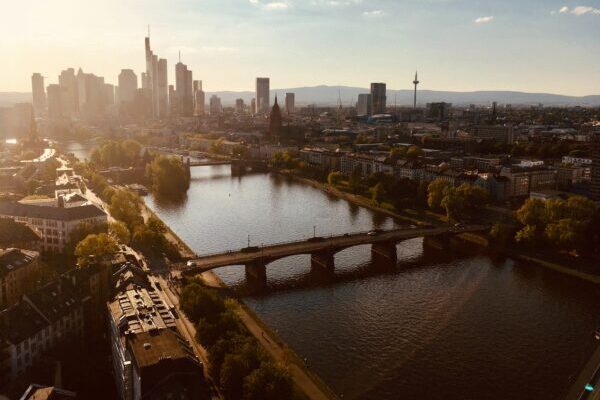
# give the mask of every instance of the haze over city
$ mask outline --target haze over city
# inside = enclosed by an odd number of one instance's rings
[[[432,0],[4,0],[0,17],[0,400],[468,400],[600,400],[600,1]]]
[[[422,89],[461,91],[490,90],[510,90],[581,95],[600,94],[600,3],[596,1],[493,1],[413,0],[400,2],[388,0],[289,0],[127,1],[82,2],[70,0],[45,2],[27,0],[5,4],[0,19],[0,47],[6,56],[0,71],[0,92],[29,91],[31,70],[52,78],[68,67],[81,67],[114,83],[121,68],[143,69],[143,51],[139,38],[145,36],[149,25],[154,49],[173,66],[181,50],[183,61],[203,80],[205,91],[251,90],[255,76],[271,76],[273,88],[328,85],[366,86],[365,82],[385,81],[390,89],[409,89],[411,77],[418,68],[423,78]],[[174,78],[171,66],[168,80]]]

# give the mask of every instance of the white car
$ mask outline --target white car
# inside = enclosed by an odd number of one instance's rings
[[[186,265],[188,266],[186,267],[193,267],[197,266],[197,263],[193,261],[189,260],[191,261],[187,261]]]

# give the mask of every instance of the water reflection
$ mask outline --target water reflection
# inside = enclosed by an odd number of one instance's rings
[[[460,255],[434,250],[416,238],[397,245],[398,263],[394,268],[381,270],[371,260],[370,246],[358,246],[336,253],[334,274],[321,279],[311,270],[310,255],[288,257],[267,266],[268,290],[245,298],[246,302],[338,393],[346,399],[437,399],[452,400],[559,399],[569,383],[569,377],[580,367],[582,355],[588,355],[593,341],[590,332],[599,324],[600,290],[597,286],[574,280],[534,266],[485,256]],[[229,166],[192,168],[194,180],[185,203],[175,206],[159,203],[149,195],[147,202],[198,254],[246,247],[248,234],[254,244],[267,244],[311,237],[314,225],[322,236],[398,226],[392,219],[341,201],[331,201],[326,193],[279,176],[258,174],[212,180],[212,176],[229,175]],[[244,267],[227,267],[217,271],[223,280],[241,292],[246,290]]]

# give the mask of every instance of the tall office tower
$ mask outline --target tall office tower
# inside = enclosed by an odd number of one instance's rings
[[[371,83],[371,110],[373,114],[384,114],[386,111],[386,83]]]
[[[168,90],[167,59],[159,59],[157,55],[153,53],[150,43],[150,38],[148,35],[145,39],[146,73],[142,77],[142,88],[148,91],[151,99],[152,109],[152,116],[156,118],[165,117],[168,113],[169,107]]]
[[[418,79],[418,71],[415,72],[415,77],[413,82],[414,86],[414,99],[413,108],[416,109],[417,101],[417,91],[418,85],[420,82]]]
[[[63,105],[64,107],[63,112],[68,115],[72,115],[79,111],[79,100],[78,81],[73,68],[66,69],[68,70],[63,70],[59,76],[59,85],[64,88],[63,97]]]
[[[179,61],[176,65],[175,69],[176,71],[176,84],[175,89],[178,102],[179,114],[182,116],[192,116],[194,111],[193,102],[194,102],[193,93],[193,82],[192,71],[188,70],[186,65]]]
[[[32,94],[33,104],[34,110],[36,114],[40,114],[45,109],[46,105],[46,96],[44,84],[44,77],[39,73],[34,73],[31,78],[32,86]]]
[[[157,72],[158,78],[157,77],[158,91],[158,115],[161,119],[168,115],[169,107],[168,84],[168,68],[166,59],[162,58],[158,60]]]
[[[598,143],[595,148],[593,153],[592,160],[592,171],[590,191],[591,197],[595,200],[600,200],[600,143]]]
[[[137,77],[134,71],[130,69],[122,69],[118,77],[118,82],[117,95],[118,103],[128,103],[133,102],[136,97],[136,93],[138,88],[138,84]]]
[[[256,111],[256,100],[257,99],[253,98],[252,97],[250,107],[250,111],[253,115]]]
[[[235,105],[235,109],[238,114],[240,114],[244,112],[244,100],[240,98],[238,99],[236,99]]]
[[[82,118],[89,120],[96,120],[104,116],[108,102],[107,91],[103,77],[99,77],[90,73],[84,73],[80,67],[77,77],[79,113]]]
[[[358,96],[357,109],[357,115],[371,115],[371,94],[359,94]]]
[[[293,93],[286,93],[285,102],[285,109],[288,115],[294,113],[295,111],[295,94]]]
[[[202,88],[202,81],[200,80],[193,81],[194,101],[194,114],[197,116],[203,116],[205,112],[205,94]]]
[[[270,78],[262,78],[258,77],[260,78],[256,78],[256,106],[255,113],[260,114],[266,114],[270,112]]]
[[[178,115],[179,112],[178,101],[174,85],[169,85],[168,87],[169,99],[169,111],[170,115],[174,115],[172,116]]]
[[[222,111],[221,99],[215,95],[212,95],[210,99],[209,110],[210,108],[210,114],[213,115],[217,115],[221,113]]]
[[[52,84],[47,87],[48,101],[48,117],[53,120],[61,119],[64,115],[63,108],[63,96],[65,89],[61,86],[57,84]]]
[[[115,89],[114,85],[105,83],[104,86],[105,99],[106,105],[114,105],[115,103]]]

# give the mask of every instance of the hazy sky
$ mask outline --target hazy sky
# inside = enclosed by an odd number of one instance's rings
[[[133,68],[138,75],[145,68],[143,41],[149,23],[153,50],[169,61],[169,79],[172,83],[178,50],[182,50],[182,61],[190,66],[196,79],[203,79],[205,90],[252,90],[255,76],[271,76],[271,88],[320,85],[345,85],[366,87],[372,81],[386,81],[389,88],[408,88],[418,67],[423,89],[468,91],[473,90],[511,90],[549,92],[575,95],[600,94],[600,0],[343,0],[0,0],[0,91],[30,91],[30,74],[38,71],[47,77],[46,83],[55,83],[61,70],[68,67],[78,67],[105,77],[107,82],[114,83],[121,68]]]

